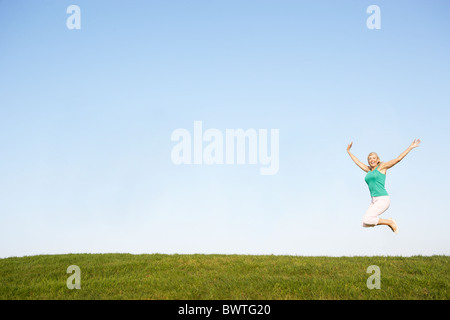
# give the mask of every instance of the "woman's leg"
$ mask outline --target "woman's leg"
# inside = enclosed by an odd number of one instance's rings
[[[386,225],[390,227],[391,228],[393,232],[397,233],[398,229],[397,225],[395,221],[396,220],[389,219],[385,219],[379,218],[378,223],[378,225]]]
[[[389,208],[390,204],[390,196],[381,196],[379,197],[373,197],[370,205],[363,219],[363,227],[373,227],[377,225],[386,225],[390,226],[394,233],[397,229],[395,222],[392,220],[379,218],[379,216]]]
[[[366,228],[369,227],[373,227],[378,224],[378,223],[379,217],[378,219],[379,212],[378,214],[379,210],[374,206],[375,201],[373,197],[372,200],[372,201],[363,218],[362,222],[362,226]]]

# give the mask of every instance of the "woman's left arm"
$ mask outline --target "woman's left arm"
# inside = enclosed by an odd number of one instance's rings
[[[387,162],[381,164],[380,169],[378,170],[387,169],[388,169],[392,167],[399,162],[413,149],[419,146],[421,141],[419,140],[421,139],[415,139],[407,149],[403,152],[396,158]]]

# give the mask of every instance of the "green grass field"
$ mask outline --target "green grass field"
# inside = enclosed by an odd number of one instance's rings
[[[126,254],[68,254],[19,257],[0,259],[0,299],[152,299],[235,300],[248,299],[252,300],[329,299],[449,299],[449,256],[380,257],[316,257],[259,255],[175,255],[153,254],[136,255]],[[65,272],[70,265],[77,265],[81,271],[81,289],[67,289],[67,279],[72,275]],[[371,274],[365,271],[372,265],[379,266],[381,273],[381,288],[369,290],[366,283]]]

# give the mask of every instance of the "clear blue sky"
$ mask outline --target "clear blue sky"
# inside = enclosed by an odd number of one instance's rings
[[[291,1],[280,0],[171,1],[4,1],[0,1],[0,257],[81,252],[272,254],[309,255],[415,255],[450,254],[448,182],[450,103],[450,5],[448,1]],[[174,165],[171,159],[171,133],[180,127],[192,131],[195,120],[202,121],[204,129],[280,129],[279,172],[275,175],[259,175],[259,165]],[[382,217],[395,217],[401,232],[396,236],[386,227],[363,229],[360,222],[371,200],[363,173],[346,154],[346,146],[353,140],[352,152],[364,162],[369,152],[376,151],[384,162],[398,156],[417,137],[423,143],[396,166],[388,170],[386,187],[391,196],[391,207]],[[67,6],[74,4],[81,8],[81,30],[69,30],[66,26]],[[381,30],[367,29],[367,6],[374,4],[381,8]]]

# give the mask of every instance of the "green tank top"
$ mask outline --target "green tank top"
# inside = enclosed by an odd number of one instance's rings
[[[386,175],[377,170],[378,166],[372,171],[369,171],[365,177],[365,180],[368,185],[371,197],[385,196],[389,196],[385,188],[385,185]]]

